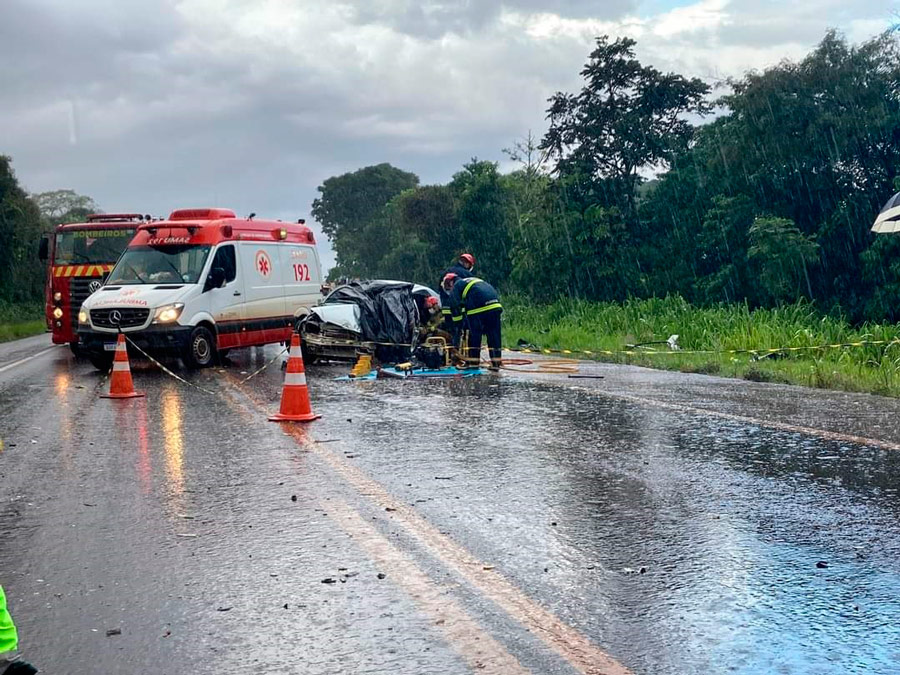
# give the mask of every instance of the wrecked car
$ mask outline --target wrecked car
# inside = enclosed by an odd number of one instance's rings
[[[417,345],[420,329],[428,319],[427,304],[434,304],[439,294],[427,287],[407,282],[388,280],[374,280],[362,282],[351,282],[336,287],[301,321],[299,328],[304,357],[310,363],[320,360],[354,361],[362,353],[373,354],[381,363],[398,363],[410,358]]]

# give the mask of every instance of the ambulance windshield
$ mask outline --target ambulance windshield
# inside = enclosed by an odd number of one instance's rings
[[[107,285],[122,284],[194,283],[198,282],[210,249],[210,245],[164,245],[162,246],[143,246],[128,248],[118,262],[107,280]]]

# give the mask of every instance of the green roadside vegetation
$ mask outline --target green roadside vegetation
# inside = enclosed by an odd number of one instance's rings
[[[46,324],[43,315],[43,310],[41,306],[35,303],[23,304],[11,304],[0,301],[0,342],[5,342],[42,333],[46,330]]]
[[[623,304],[562,299],[551,304],[535,305],[520,297],[504,297],[504,345],[515,347],[519,339],[541,348],[598,351],[639,351],[649,349],[667,352],[662,354],[572,355],[581,358],[687,372],[900,397],[900,325],[869,323],[854,326],[843,319],[823,315],[804,302],[772,309],[751,309],[744,305],[693,306],[679,297],[627,301]],[[663,341],[676,334],[681,351],[710,350],[715,354],[693,354],[670,350],[666,343],[628,349],[627,345]],[[863,341],[884,341],[889,344],[814,349],[818,346]],[[806,350],[763,356],[765,350],[804,346]],[[726,350],[759,350],[759,354],[730,353]]]

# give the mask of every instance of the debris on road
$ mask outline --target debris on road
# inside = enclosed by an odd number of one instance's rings
[[[226,612],[231,610],[232,608],[232,606],[229,606],[225,607],[217,607],[216,611],[222,612]]]
[[[321,583],[326,584],[332,584],[337,583],[335,579],[330,577],[326,577],[328,578],[322,579]]]
[[[119,628],[115,628],[111,629],[106,630],[106,636],[109,637],[113,636],[120,635],[122,634],[122,630]]]
[[[828,563],[825,561],[819,561],[816,563],[816,567],[820,569],[828,568]]]

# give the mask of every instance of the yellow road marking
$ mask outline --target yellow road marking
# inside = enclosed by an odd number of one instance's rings
[[[576,671],[590,675],[629,675],[630,671],[594,644],[576,629],[533,601],[499,572],[477,559],[466,549],[441,532],[406,504],[397,500],[380,484],[336,453],[309,439],[304,429],[292,426],[288,431],[299,443],[323,460],[361,494],[385,509],[390,509],[392,519],[407,530],[427,549],[447,566],[455,571],[508,614],[527,628],[550,648],[567,660]]]
[[[362,518],[357,511],[341,500],[331,499],[327,505],[328,514],[376,564],[389,571],[388,579],[405,589],[417,604],[446,635],[449,643],[472,668],[478,672],[500,675],[526,674],[530,672],[498,642],[453,599],[448,591],[440,588],[405,554]]]
[[[900,444],[889,441],[787,423],[702,408],[685,404],[668,402],[626,394],[609,392],[584,386],[564,385],[568,388],[591,393],[599,396],[627,401],[643,405],[700,415],[720,418],[758,426],[819,437],[828,440],[839,441],[891,450],[900,450]]]
[[[441,532],[403,502],[397,500],[380,484],[343,458],[311,439],[304,426],[285,424],[283,429],[304,448],[324,461],[358,493],[361,498],[366,498],[382,508],[390,510],[392,520],[413,536],[442,563],[465,579],[485,597],[492,601],[531,632],[553,651],[560,655],[578,672],[587,675],[631,675],[631,671],[594,644],[574,627],[568,625],[551,612],[536,603],[494,568],[480,561],[469,551]],[[259,409],[266,410],[270,405],[249,392],[238,387],[238,381],[228,376],[235,388]]]

